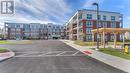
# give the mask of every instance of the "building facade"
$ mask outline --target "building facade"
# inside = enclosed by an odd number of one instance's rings
[[[65,30],[64,26],[60,25],[58,25],[50,23],[46,24],[34,23],[5,23],[5,30],[6,38],[9,39],[63,39],[64,37]]]
[[[81,40],[88,41],[92,41],[92,36],[93,32],[92,34],[91,30],[96,29],[97,29],[97,18],[96,11],[94,10],[89,10],[83,9],[85,10],[78,10],[70,19],[66,24],[66,35],[67,39],[72,40]],[[101,28],[123,28],[123,15],[117,12],[100,11],[99,11],[98,19],[99,23],[98,21],[98,27]],[[109,41],[113,41],[114,37],[113,33],[106,33],[107,36],[104,38]],[[96,35],[95,33],[94,38],[95,36],[94,41],[98,40],[97,39],[97,34]],[[117,36],[117,40],[120,40],[120,37],[122,36],[118,35]]]

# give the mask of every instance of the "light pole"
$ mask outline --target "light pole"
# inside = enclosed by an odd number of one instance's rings
[[[96,6],[97,8],[96,13],[97,11],[97,49],[96,50],[100,49],[99,48],[99,23],[98,25],[99,21],[98,19],[99,17],[99,7],[98,3],[93,3],[92,5]]]

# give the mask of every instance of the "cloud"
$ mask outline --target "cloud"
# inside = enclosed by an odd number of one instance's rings
[[[71,13],[71,9],[70,8],[66,3],[64,0],[15,0],[15,14],[12,16],[2,16],[0,19],[0,23],[7,22],[34,22],[47,23],[49,22],[62,24],[63,23],[67,20],[66,19],[67,14]]]

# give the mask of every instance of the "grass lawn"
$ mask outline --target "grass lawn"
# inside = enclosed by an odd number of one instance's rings
[[[92,46],[96,45],[96,42],[86,42],[80,41],[76,41],[73,43],[81,46]]]
[[[96,45],[96,42],[86,42],[80,41],[76,41],[73,43],[81,46],[92,46]],[[116,42],[117,45],[122,45],[124,43],[122,42]],[[108,42],[108,45],[114,45],[114,42]],[[125,42],[125,44],[130,44],[130,42]]]
[[[0,40],[0,44],[9,44],[12,43],[5,40]]]
[[[9,50],[2,48],[0,48],[0,53],[9,52]]]
[[[119,57],[130,60],[130,54],[127,54],[125,53],[121,50],[110,48],[101,48],[98,50],[104,53],[108,54]]]
[[[116,42],[117,45],[122,45],[124,43],[122,42]],[[114,42],[108,42],[109,45],[114,45]],[[125,42],[125,44],[130,44],[130,42]]]
[[[0,40],[0,44],[31,44],[33,42],[29,41],[21,41],[21,40],[13,42],[13,41],[4,40]]]

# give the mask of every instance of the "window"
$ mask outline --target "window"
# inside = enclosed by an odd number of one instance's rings
[[[15,28],[15,24],[11,24],[11,28]]]
[[[92,28],[86,28],[86,30],[87,34],[91,34],[92,32],[91,33]]]
[[[115,22],[111,22],[111,28],[116,28],[116,23]]]
[[[82,26],[84,24],[81,22],[80,21],[79,26]]]
[[[103,22],[103,27],[106,28],[107,28],[107,22]]]
[[[44,28],[47,28],[46,24],[45,26],[44,24]]]
[[[101,24],[101,22],[98,22],[98,26],[99,28],[102,27]]]
[[[64,29],[64,27],[61,27],[61,29]]]
[[[106,20],[106,17],[107,16],[103,15],[103,20]]]
[[[59,29],[59,26],[56,26],[57,29]]]
[[[87,14],[87,19],[92,19],[92,14]]]
[[[48,28],[51,28],[51,25],[49,25]]]
[[[115,21],[115,16],[111,16],[111,21]]]
[[[40,25],[40,28],[43,28],[43,25]]]
[[[86,36],[87,41],[88,40],[92,40],[92,35],[90,34]]]
[[[92,27],[92,25],[93,25],[91,21],[86,21],[86,26],[88,27]]]
[[[82,27],[81,29],[80,27],[79,32],[82,33],[83,31]]]
[[[101,15],[98,15],[98,20],[101,20]]]
[[[55,26],[53,26],[53,29],[55,29]]]
[[[23,27],[26,28],[30,28],[30,25],[26,24],[24,24]]]
[[[79,17],[79,19],[82,19],[82,14],[80,14]]]
[[[16,28],[20,28],[20,25],[18,24],[16,24]]]

